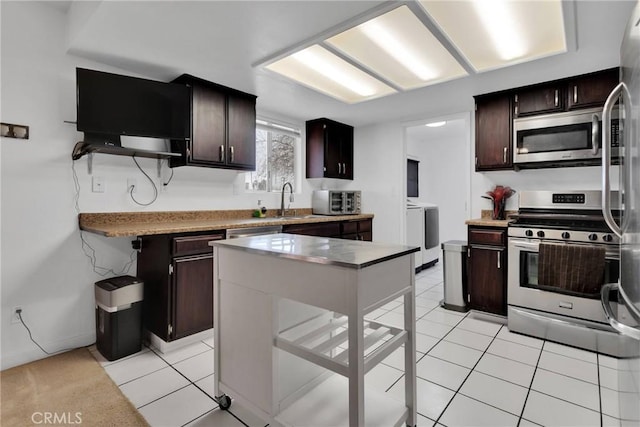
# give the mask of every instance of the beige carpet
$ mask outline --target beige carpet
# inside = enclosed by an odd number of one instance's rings
[[[1,427],[41,425],[131,426],[148,426],[145,420],[111,380],[86,347],[16,367],[0,372],[1,399],[0,404],[0,423]]]

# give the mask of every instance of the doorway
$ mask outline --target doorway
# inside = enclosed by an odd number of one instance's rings
[[[405,124],[404,148],[405,152],[405,173],[403,178],[407,178],[407,160],[418,161],[418,197],[406,197],[406,201],[421,204],[435,204],[439,210],[439,230],[440,242],[451,240],[467,240],[467,232],[465,221],[469,218],[471,166],[470,155],[471,135],[470,113],[462,113],[453,115],[422,120]],[[407,189],[407,184],[403,182],[403,188]],[[439,124],[439,126],[428,125]]]

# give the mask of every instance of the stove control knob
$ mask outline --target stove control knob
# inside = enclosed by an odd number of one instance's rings
[[[603,240],[606,242],[610,242],[614,239],[613,238],[610,234],[607,234],[603,236]]]
[[[589,233],[588,239],[592,241],[593,241],[597,240],[598,236],[594,233],[590,234]]]
[[[532,237],[533,235],[533,231],[531,230],[527,230],[526,229],[525,234],[528,237]]]
[[[570,234],[567,232],[563,232],[561,236],[564,239],[568,239],[570,238]]]
[[[538,231],[537,234],[538,237],[543,238],[545,235],[544,231]]]

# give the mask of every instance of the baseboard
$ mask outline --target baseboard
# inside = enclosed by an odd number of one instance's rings
[[[152,347],[158,350],[159,352],[164,353],[177,349],[196,342],[211,338],[214,336],[214,329],[212,328],[180,339],[169,342],[164,341],[156,335],[148,331],[145,331],[147,343]]]

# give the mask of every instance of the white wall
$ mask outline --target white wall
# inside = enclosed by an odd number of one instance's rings
[[[11,323],[14,307],[21,306],[25,320],[32,330],[35,339],[49,351],[89,344],[95,341],[94,324],[93,283],[102,278],[93,271],[87,256],[83,254],[78,230],[71,156],[72,147],[83,137],[72,124],[64,124],[64,120],[75,121],[75,66],[130,74],[66,54],[66,16],[52,7],[33,2],[1,2],[1,67],[2,121],[30,126],[30,139],[26,141],[7,138],[1,139],[1,217],[2,221],[1,262],[1,330],[0,365],[2,369],[46,356],[29,339],[22,325]],[[135,196],[141,201],[150,201],[153,194],[151,185],[129,157],[96,154],[93,163],[93,175],[105,178],[106,193],[91,193],[91,177],[87,170],[87,156],[75,162],[80,190],[78,203],[80,212],[246,209],[255,209],[259,198],[268,209],[277,209],[280,203],[280,194],[245,194],[240,191],[243,175],[233,171],[190,167],[176,168],[170,185],[160,193],[156,202],[146,209],[136,205],[127,194],[127,178],[136,178],[139,189]],[[105,238],[84,232],[86,239],[95,250],[98,265],[119,271],[130,258],[130,238]],[[321,180],[303,180],[291,208],[310,206],[311,189],[328,183]],[[155,160],[140,158],[139,163],[161,188]],[[304,129],[303,124],[258,110],[258,114],[295,123]],[[168,179],[170,171],[165,165],[163,179]],[[129,274],[136,274],[134,262]]]

